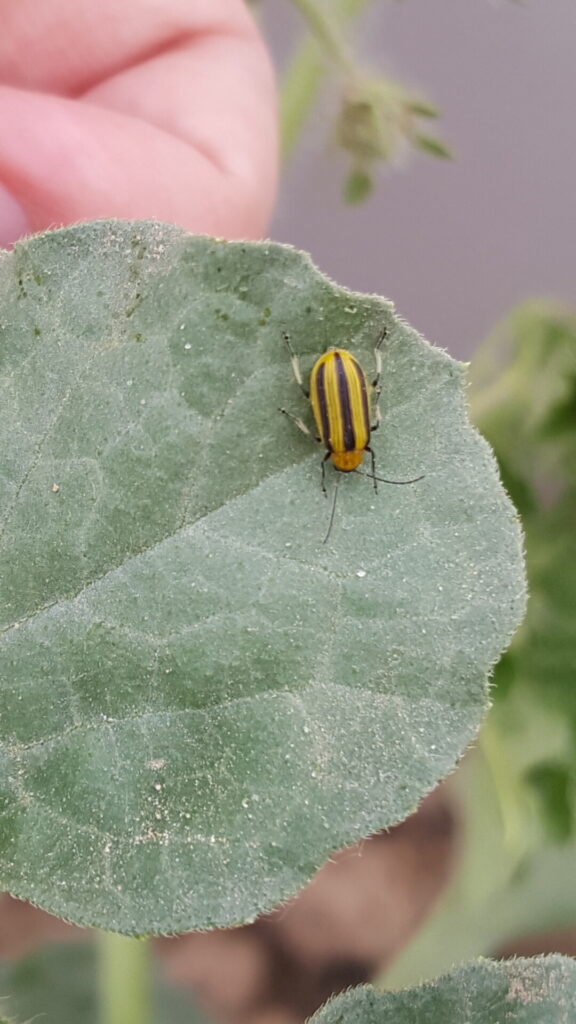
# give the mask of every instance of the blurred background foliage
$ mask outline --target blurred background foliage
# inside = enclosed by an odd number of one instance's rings
[[[385,986],[400,987],[422,976],[430,977],[458,961],[482,954],[496,954],[524,936],[576,925],[576,314],[553,303],[533,301],[520,306],[496,328],[472,360],[470,401],[473,419],[494,448],[506,486],[520,514],[525,530],[529,599],[526,619],[493,674],[493,706],[476,745],[451,781],[450,790],[460,811],[460,858],[453,878],[430,919],[382,978]]]

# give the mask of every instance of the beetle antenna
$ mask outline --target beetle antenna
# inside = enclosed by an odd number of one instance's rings
[[[400,481],[383,478],[376,476],[372,474],[355,468],[354,472],[378,481],[390,484],[401,485],[411,484],[419,481],[425,478],[424,474],[412,479]]]
[[[340,480],[340,473],[336,478],[334,489],[334,495],[328,529],[323,541],[324,544],[327,543],[331,533],[335,515],[336,503],[338,491],[338,487]]]

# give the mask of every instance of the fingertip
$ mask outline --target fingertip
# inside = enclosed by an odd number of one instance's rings
[[[223,167],[218,157],[139,118],[91,104],[0,86],[0,120],[4,132],[0,147],[0,179],[10,196],[16,197],[25,209],[30,227],[10,199],[6,199],[6,239],[10,241],[24,233],[96,218],[153,219],[178,224],[190,231],[233,238],[259,238],[265,230],[273,195],[272,173],[257,174],[260,165],[255,157],[254,171]]]
[[[8,249],[20,238],[29,233],[31,229],[25,210],[15,196],[0,183],[0,248]]]

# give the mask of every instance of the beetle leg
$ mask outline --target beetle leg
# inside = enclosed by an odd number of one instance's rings
[[[373,409],[373,413],[375,418],[373,423],[370,428],[371,433],[372,433],[379,428],[382,418],[380,408],[376,402]]]
[[[287,332],[284,332],[283,337],[289,352],[293,373],[296,380],[300,388],[307,399],[309,399],[309,391],[305,388],[302,377],[299,358],[292,348],[289,336]]]
[[[377,479],[375,473],[376,466],[375,459],[375,454],[372,448],[367,445],[365,449],[370,454],[371,460],[371,472],[373,479],[374,489],[377,494]]]
[[[385,325],[381,332],[374,348],[375,366],[375,375],[371,385],[379,398],[380,392],[380,379],[382,371],[382,354],[381,350],[388,333],[388,329]]]
[[[279,408],[278,411],[288,417],[301,431],[312,439],[318,442],[321,440],[312,433],[308,427],[301,418],[296,416],[290,412],[283,408]]]
[[[381,419],[381,414],[379,406],[379,401],[381,393],[382,354],[381,349],[388,332],[386,325],[382,330],[376,343],[374,351],[375,363],[375,375],[372,381],[372,414],[374,419],[374,423],[371,427],[371,432],[378,429]]]
[[[331,457],[331,452],[327,451],[322,461],[321,466],[321,487],[325,497],[327,497],[327,491],[325,483],[325,465],[327,461]]]

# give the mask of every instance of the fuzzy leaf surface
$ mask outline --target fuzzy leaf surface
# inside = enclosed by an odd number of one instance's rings
[[[0,886],[70,920],[129,934],[178,931],[243,922],[298,890],[333,850],[402,819],[454,764],[478,729],[487,704],[487,675],[522,616],[524,589],[519,528],[488,447],[466,420],[461,367],[396,317],[390,302],[341,290],[320,274],[303,254],[273,243],[230,243],[192,236],[169,226],[101,221],[31,238],[0,258],[0,509]],[[322,451],[276,410],[282,405],[310,422],[309,406],[294,380],[282,335],[288,330],[306,376],[319,353],[333,344],[351,348],[371,377],[374,343],[386,325],[381,426],[372,437],[379,475],[400,480],[426,473],[417,485],[379,487],[355,474],[341,476],[335,526],[328,544],[322,544],[330,509],[319,488]],[[331,493],[337,475],[328,465],[327,482]]]
[[[472,1021],[477,1024],[573,1024],[576,1019],[576,964],[569,957],[555,956],[519,959],[506,962],[479,961],[462,967],[436,980],[420,987],[395,993],[386,993],[367,986],[358,987],[335,997],[311,1018],[310,1024],[422,1024],[464,1024]]]

